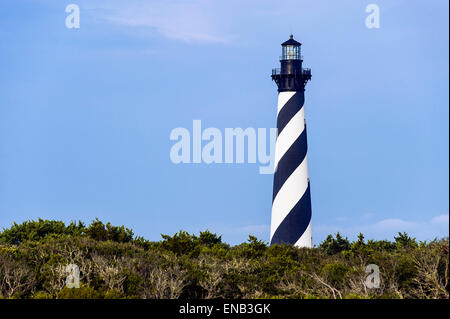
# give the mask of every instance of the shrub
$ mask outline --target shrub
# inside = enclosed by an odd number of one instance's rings
[[[133,231],[122,226],[113,226],[96,219],[87,227],[80,222],[66,226],[63,222],[40,220],[13,225],[0,233],[0,298],[72,299],[169,298],[380,298],[449,298],[449,279],[448,238],[437,241],[419,243],[405,233],[401,233],[392,241],[365,240],[361,233],[353,243],[339,234],[329,236],[315,249],[298,248],[291,245],[269,245],[251,235],[247,242],[232,247],[222,242],[222,237],[208,231],[200,232],[199,236],[182,231],[171,236],[163,234],[160,242],[151,242],[141,237],[133,238]],[[380,267],[381,285],[376,289],[368,289],[364,286],[365,268],[370,262]],[[73,289],[65,287],[67,277],[66,268],[67,264],[75,264],[79,267],[81,288]]]
[[[335,239],[332,235],[328,235],[328,237],[319,245],[319,249],[320,249],[329,255],[333,255],[341,252],[350,249],[350,243],[347,238],[342,238],[342,237],[339,232],[338,232]]]
[[[37,241],[50,236],[60,236],[65,235],[74,236],[83,234],[85,230],[85,225],[79,221],[77,225],[74,221],[67,226],[61,221],[55,221],[39,219],[36,221],[26,221],[20,224],[15,223],[8,229],[4,229],[0,234],[0,243],[11,244],[16,245],[28,241]]]

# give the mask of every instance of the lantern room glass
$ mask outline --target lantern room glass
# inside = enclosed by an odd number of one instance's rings
[[[301,59],[300,46],[292,45],[287,45],[282,47],[282,60],[299,60]]]

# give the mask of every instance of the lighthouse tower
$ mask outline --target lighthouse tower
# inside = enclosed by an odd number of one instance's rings
[[[276,141],[275,164],[271,226],[270,244],[292,244],[299,247],[313,247],[311,223],[311,203],[307,156],[307,142],[304,106],[304,92],[306,83],[311,79],[311,70],[302,67],[301,43],[294,41],[292,34],[289,40],[281,44],[282,52],[280,59],[281,69],[272,69],[272,78],[278,86],[278,97],[277,120],[278,136]]]

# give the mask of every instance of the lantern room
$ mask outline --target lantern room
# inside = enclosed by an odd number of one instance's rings
[[[290,39],[281,44],[282,46],[282,55],[279,60],[301,60],[301,43],[300,43],[293,39],[293,35],[290,35]]]

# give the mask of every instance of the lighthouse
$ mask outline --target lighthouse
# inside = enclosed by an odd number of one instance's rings
[[[290,39],[281,44],[282,48],[282,54],[280,58],[280,69],[272,69],[272,80],[276,82],[278,89],[277,125],[278,133],[275,151],[275,165],[271,225],[270,244],[290,244],[300,247],[313,247],[312,237],[311,220],[312,213],[311,204],[310,185],[308,169],[306,124],[305,116],[304,99],[305,84],[311,79],[311,70],[302,67],[303,58],[301,54],[301,43],[297,42],[291,34]]]

